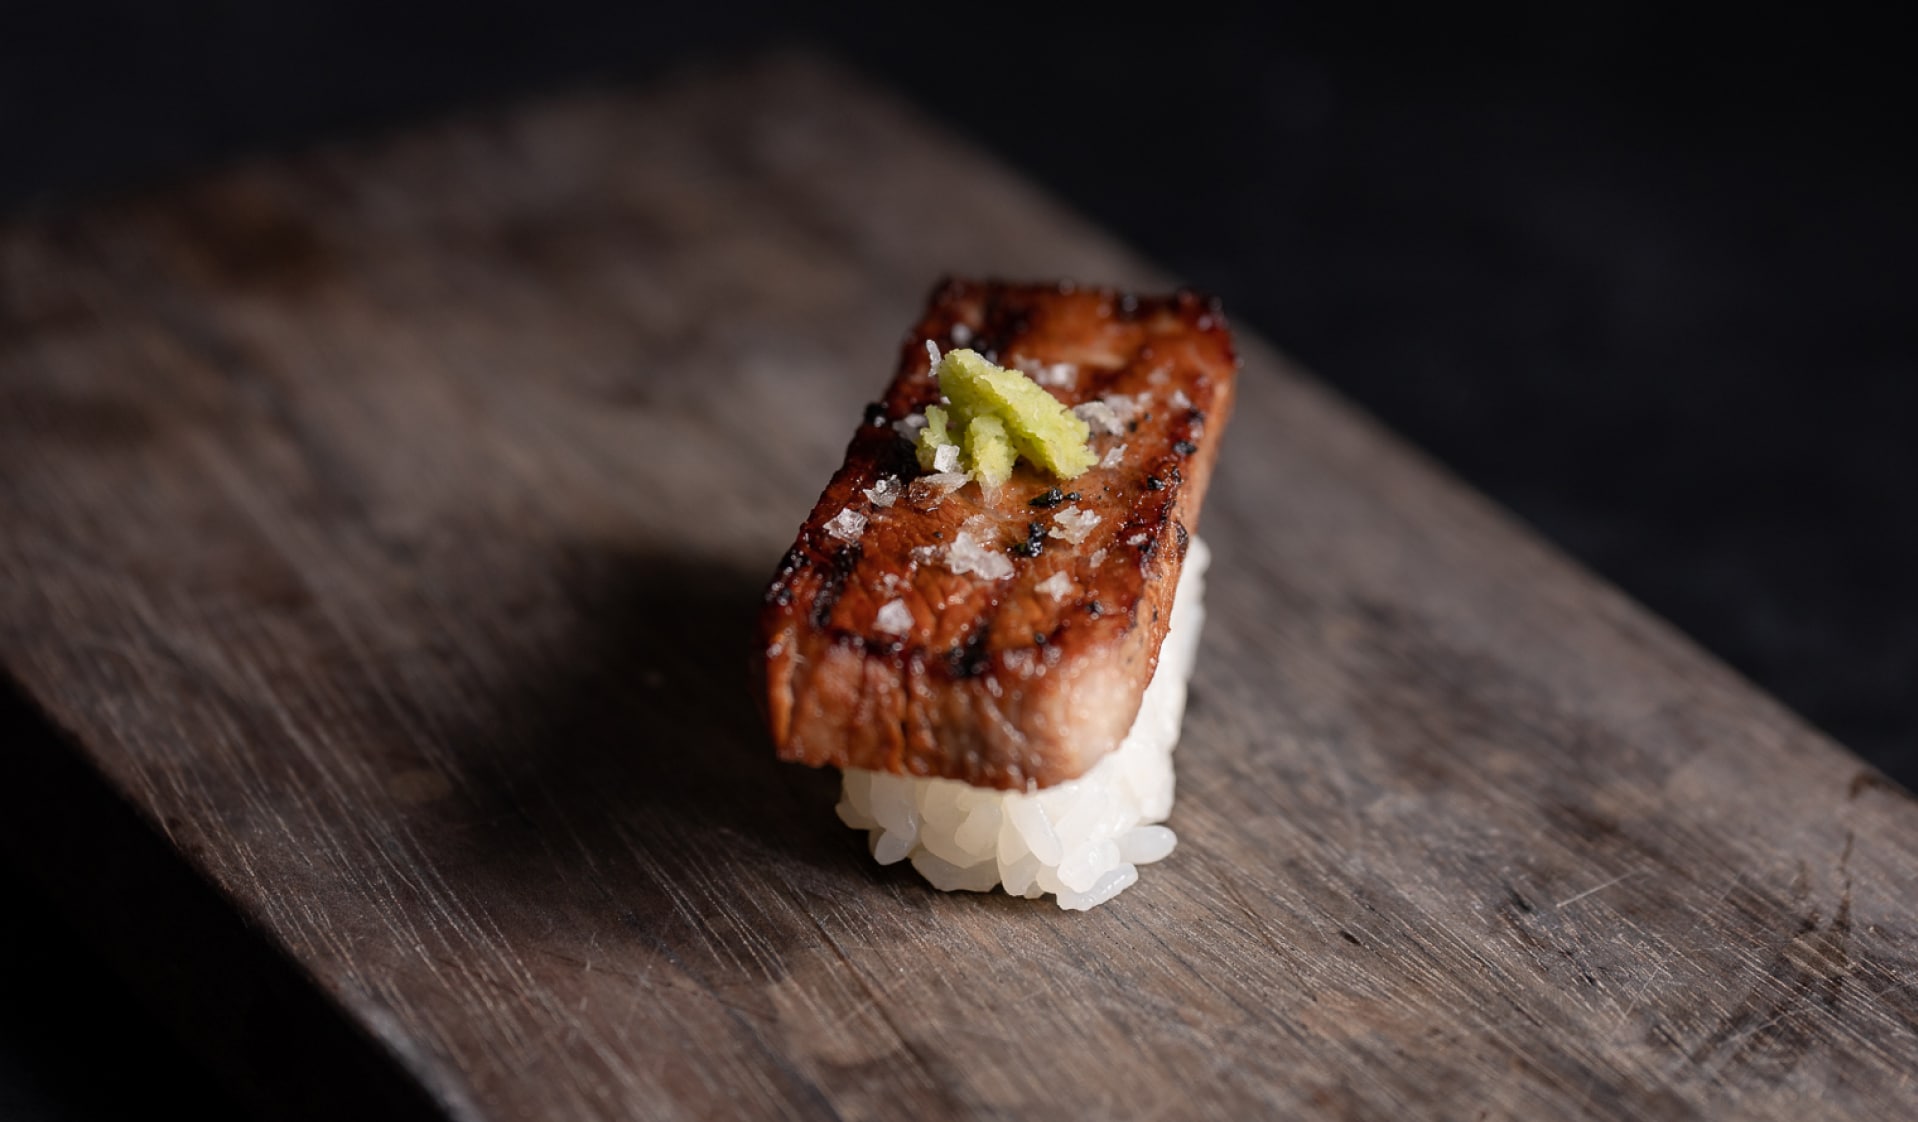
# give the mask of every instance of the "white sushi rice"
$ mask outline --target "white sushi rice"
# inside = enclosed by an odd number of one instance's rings
[[[848,826],[868,831],[871,852],[882,865],[908,860],[936,889],[985,892],[1002,885],[1008,893],[1034,899],[1052,893],[1061,909],[1086,910],[1110,900],[1138,880],[1138,868],[1170,854],[1177,839],[1162,823],[1170,812],[1175,790],[1171,754],[1177,742],[1203,619],[1203,575],[1210,553],[1200,539],[1191,539],[1156,670],[1145,691],[1139,713],[1121,746],[1080,778],[1028,793],[977,788],[958,782],[846,768],[838,814]]]

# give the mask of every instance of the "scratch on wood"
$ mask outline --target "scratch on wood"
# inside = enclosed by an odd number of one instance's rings
[[[1633,870],[1615,877],[1602,883],[1585,890],[1555,904],[1555,908],[1562,909],[1641,874],[1643,870]]]

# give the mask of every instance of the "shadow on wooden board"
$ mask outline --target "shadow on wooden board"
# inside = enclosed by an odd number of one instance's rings
[[[590,881],[630,930],[668,921],[674,911],[657,870],[630,858],[641,848],[690,876],[713,863],[752,862],[755,854],[775,853],[821,872],[864,869],[862,841],[832,818],[838,773],[783,765],[773,755],[750,687],[748,658],[760,599],[769,575],[715,557],[627,555],[597,542],[561,549],[552,562],[554,579],[572,601],[564,615],[575,630],[543,645],[543,659],[513,668],[507,695],[491,697],[484,723],[451,735],[463,759],[475,764],[466,775],[486,828],[425,835],[439,857],[458,866],[481,898],[510,902],[543,898],[554,876]]]
[[[8,792],[8,812],[0,817],[0,852],[35,885],[124,979],[157,1018],[221,1075],[240,1101],[266,1119],[436,1119],[448,1114],[379,1043],[359,1030],[206,883],[190,872],[152,828],[83,762],[83,756],[24,699],[11,681],[0,680],[0,788]]]
[[[437,841],[486,894],[502,901],[537,898],[554,874],[594,881],[637,935],[672,912],[657,879],[632,862],[604,859],[641,839],[669,838],[714,860],[748,860],[754,851],[773,850],[820,869],[908,880],[902,870],[866,871],[860,839],[823,811],[832,804],[837,774],[779,764],[767,748],[760,716],[749,703],[747,656],[764,577],[710,558],[626,556],[598,545],[580,545],[556,556],[580,631],[551,643],[552,660],[517,669],[509,696],[494,698],[485,721],[454,736],[481,766],[473,775],[488,829],[443,836]],[[358,1029],[212,887],[194,873],[153,828],[84,762],[84,756],[10,682],[0,678],[0,781],[12,809],[0,818],[0,848],[65,914],[164,1023],[225,1079],[243,1103],[269,1119],[440,1118],[464,1113],[435,1099],[380,1042]]]

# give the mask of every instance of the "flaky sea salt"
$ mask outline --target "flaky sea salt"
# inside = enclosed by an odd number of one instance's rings
[[[953,444],[945,444],[938,447],[935,452],[934,463],[934,471],[942,474],[958,472],[960,457],[960,448]]]
[[[947,569],[956,575],[975,574],[987,580],[999,580],[1012,576],[1014,569],[1009,558],[983,544],[971,531],[961,529],[945,552],[944,562]]]
[[[1082,543],[1101,520],[1099,515],[1073,507],[1069,507],[1053,515],[1054,526],[1048,530],[1048,537],[1058,538],[1074,545]]]
[[[1022,356],[1014,360],[1014,366],[1041,386],[1056,388],[1070,388],[1076,384],[1078,370],[1076,366],[1070,363],[1058,363],[1046,364]]]
[[[950,337],[954,345],[963,347],[970,343],[973,337],[972,329],[964,323],[954,323],[950,330]]]
[[[1119,443],[1110,448],[1101,459],[1099,466],[1103,468],[1112,468],[1120,465],[1127,447],[1125,443]]]
[[[1116,435],[1125,431],[1125,425],[1112,406],[1103,401],[1092,401],[1073,406],[1072,413],[1087,424],[1094,435]]]
[[[928,422],[925,416],[921,413],[915,413],[907,416],[893,423],[892,428],[901,438],[909,442],[915,442],[919,432],[925,428]]]
[[[1182,389],[1175,389],[1170,398],[1170,404],[1177,409],[1191,409],[1192,402]]]
[[[1129,423],[1142,412],[1142,403],[1140,397],[1121,394],[1107,394],[1099,400],[1110,409],[1121,423]]]
[[[949,472],[922,476],[912,481],[907,490],[907,502],[917,509],[926,510],[935,509],[947,497],[970,481],[970,477],[963,473]]]
[[[875,618],[875,627],[882,632],[895,635],[904,635],[911,630],[915,622],[912,612],[903,599],[894,599],[883,605],[878,611]]]
[[[825,528],[830,535],[844,542],[854,542],[858,540],[867,525],[867,517],[847,507],[827,522]]]
[[[1096,568],[1102,564],[1107,555],[1107,549],[1101,548],[1093,553],[1088,560],[1091,567]]]
[[[864,493],[869,501],[882,508],[890,508],[900,495],[903,489],[899,479],[894,476],[886,476],[879,479],[873,487],[865,489]]]
[[[1056,602],[1071,594],[1075,587],[1069,575],[1065,571],[1061,571],[1035,586],[1036,590],[1046,594]]]

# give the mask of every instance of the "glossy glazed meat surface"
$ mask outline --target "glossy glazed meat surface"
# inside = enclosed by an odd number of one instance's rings
[[[956,779],[991,788],[1043,787],[1077,777],[1118,746],[1135,717],[1168,624],[1172,595],[1231,407],[1237,366],[1228,329],[1213,302],[1189,292],[1149,299],[1101,289],[952,280],[937,289],[922,320],[903,345],[900,368],[881,401],[868,408],[839,469],[809,516],[766,592],[756,658],[770,729],[783,760]],[[939,400],[925,341],[944,349],[967,345],[1004,366],[1023,369],[1068,405],[1092,403],[1093,447],[1103,462],[1072,481],[1058,480],[1021,460],[1008,484],[988,495],[975,483],[944,494],[929,486],[897,424]]]

